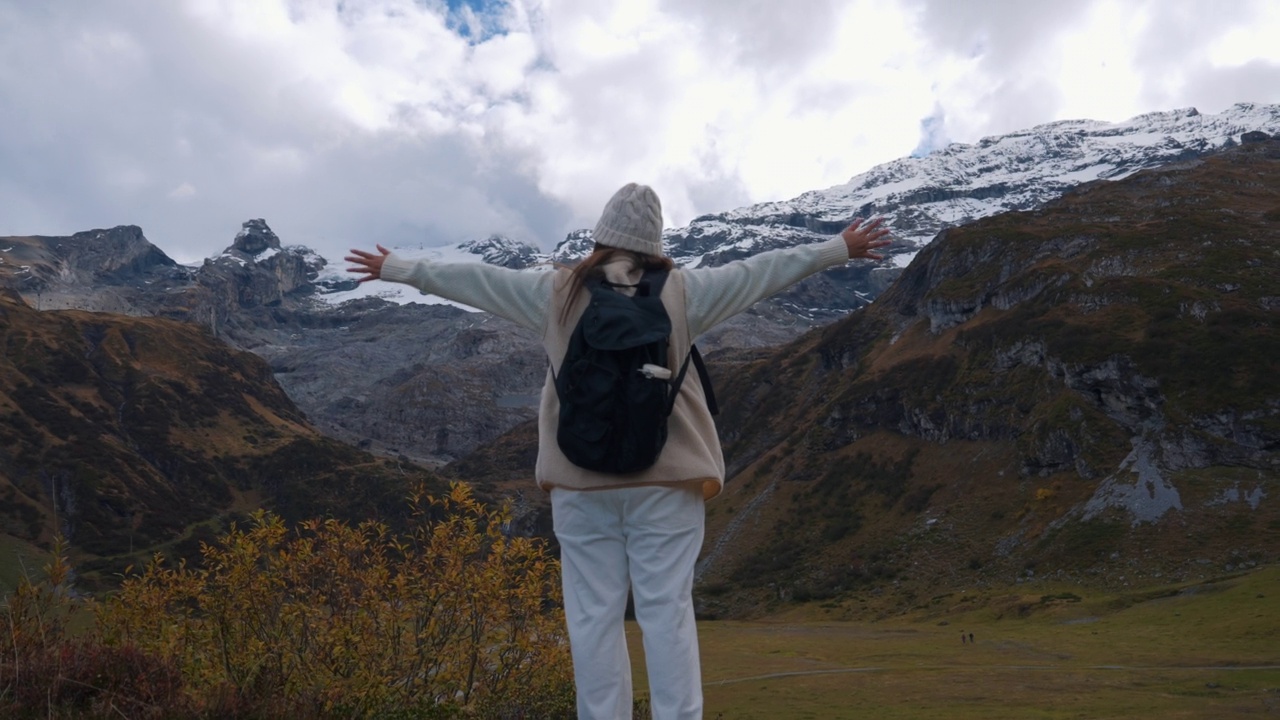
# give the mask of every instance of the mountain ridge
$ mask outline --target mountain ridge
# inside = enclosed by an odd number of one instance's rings
[[[16,288],[37,307],[83,309],[169,317],[204,324],[228,342],[266,357],[305,413],[328,432],[383,453],[442,463],[457,458],[530,417],[543,377],[522,363],[510,374],[496,355],[473,353],[473,327],[499,328],[506,341],[484,345],[511,358],[541,358],[536,338],[502,321],[420,304],[439,302],[405,285],[357,282],[306,247],[283,245],[263,220],[248,220],[228,249],[194,267],[178,266],[151,245],[153,262],[132,272],[99,274],[98,269],[130,267],[126,252],[101,257],[98,268],[75,264],[26,238],[0,239],[0,283]],[[844,316],[882,294],[925,241],[958,219],[1032,205],[1081,181],[1120,176],[1169,159],[1186,159],[1237,142],[1231,132],[1280,132],[1280,105],[1240,104],[1218,115],[1203,115],[1191,109],[1150,114],[1119,123],[1063,121],[883,164],[830,189],[808,192],[790,201],[765,203],[696,219],[686,227],[663,231],[667,250],[682,267],[715,265],[771,248],[813,241],[836,231],[853,215],[884,214],[901,240],[884,263],[856,263],[822,273],[740,315],[698,341],[708,351],[773,346]],[[484,262],[536,270],[575,260],[591,248],[590,230],[573,231],[548,254],[530,244],[497,235],[415,253],[448,260]],[[395,345],[395,349],[370,354],[361,372],[354,372],[344,345]],[[116,231],[145,243],[140,230],[127,228],[78,234],[79,242]],[[375,412],[384,407],[405,422],[380,423]],[[418,439],[398,430],[406,424],[422,423]],[[424,363],[414,344],[430,343],[431,359]],[[439,373],[447,366],[459,373],[444,383]],[[957,187],[983,196],[956,199]],[[44,238],[43,245],[68,244],[64,238]],[[1044,159],[1043,149],[1053,147],[1060,157]],[[141,245],[128,252],[148,258]]]

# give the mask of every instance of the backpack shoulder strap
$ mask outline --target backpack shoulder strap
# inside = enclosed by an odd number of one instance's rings
[[[672,381],[673,390],[671,402],[672,408],[691,361],[697,371],[704,393],[709,413],[714,416],[719,415],[719,410],[711,380],[704,361],[696,345],[691,343],[690,352],[683,363],[677,377]],[[660,295],[670,273],[668,270],[651,270],[644,273],[640,282],[639,294],[645,292],[644,283],[648,283],[648,293],[655,296]]]
[[[703,359],[696,345],[691,345],[690,357],[698,373],[702,386],[710,414],[714,416],[719,415],[719,410],[711,380]]]
[[[646,270],[641,277],[638,293],[654,297],[660,296],[669,275],[669,271],[665,270]]]

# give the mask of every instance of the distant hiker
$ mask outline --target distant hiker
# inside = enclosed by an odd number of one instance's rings
[[[964,632],[962,631],[961,635],[962,645],[967,643],[966,642],[966,636]]]
[[[969,643],[970,645],[974,644],[974,635],[973,633],[969,633],[968,637]]]
[[[624,633],[624,615],[630,588],[643,638],[653,717],[657,720],[701,719],[703,697],[692,593],[694,566],[704,537],[704,502],[721,492],[725,470],[721,449],[701,382],[683,382],[673,398],[666,440],[652,467],[623,475],[588,470],[569,461],[557,438],[561,404],[556,385],[571,339],[601,281],[631,297],[659,273],[660,298],[671,327],[664,372],[683,366],[696,336],[812,274],[856,258],[881,259],[873,250],[890,244],[880,220],[855,220],[834,239],[770,252],[714,268],[679,270],[663,253],[661,203],[648,186],[628,184],[611,197],[594,229],[595,251],[573,268],[541,273],[523,272],[485,264],[455,264],[403,259],[378,245],[377,252],[352,250],[350,272],[362,273],[361,282],[378,279],[410,284],[421,290],[502,316],[539,334],[550,361],[539,410],[539,446],[535,475],[538,486],[550,492],[554,530],[561,548],[562,582],[580,720],[618,720],[632,717],[631,673]]]

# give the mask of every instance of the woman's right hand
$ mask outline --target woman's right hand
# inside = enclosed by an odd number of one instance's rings
[[[871,251],[891,244],[891,239],[883,239],[891,233],[888,228],[883,227],[884,218],[878,217],[866,222],[861,218],[856,219],[840,234],[848,248],[848,255],[850,259],[865,259],[882,260],[885,256]]]
[[[362,283],[367,281],[380,279],[382,266],[386,257],[392,252],[380,245],[376,245],[378,254],[351,248],[352,255],[343,258],[357,267],[347,268],[347,272],[365,274],[357,281]]]

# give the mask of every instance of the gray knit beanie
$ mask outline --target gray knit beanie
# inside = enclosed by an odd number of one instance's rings
[[[662,236],[662,216],[660,200],[655,192],[648,186],[629,183],[616,192],[608,202],[593,232],[593,239],[598,245],[629,250],[640,253],[659,257],[663,255]]]

